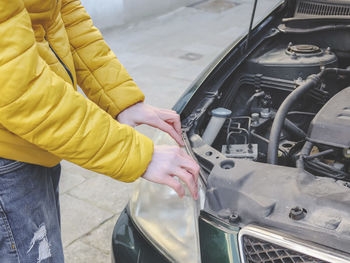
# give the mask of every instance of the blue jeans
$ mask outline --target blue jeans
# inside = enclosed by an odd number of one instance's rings
[[[59,165],[49,168],[0,158],[0,263],[60,263],[64,262],[62,243],[61,238],[59,198],[58,187],[61,169]]]

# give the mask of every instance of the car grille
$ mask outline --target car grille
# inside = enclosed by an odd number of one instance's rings
[[[245,263],[328,263],[330,262],[323,261],[307,255],[302,254],[298,252],[285,248],[279,246],[271,243],[251,236],[245,235],[243,238],[243,250],[245,258]]]
[[[320,16],[325,17],[323,16],[332,17],[350,17],[350,6],[348,5],[343,4],[339,3],[336,3],[338,1],[333,1],[334,3],[324,3],[321,1],[311,1],[299,0],[297,3],[296,14],[295,12],[295,17],[303,17],[307,16],[308,17],[313,16],[318,17]]]

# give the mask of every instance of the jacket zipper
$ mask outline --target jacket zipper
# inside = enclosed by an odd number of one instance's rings
[[[74,87],[74,79],[72,74],[68,67],[67,67],[61,59],[54,50],[50,44],[49,42],[49,46],[51,50],[59,61],[66,71],[70,78],[73,85]]]

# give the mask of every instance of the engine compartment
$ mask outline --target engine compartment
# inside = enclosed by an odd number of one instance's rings
[[[269,41],[251,54],[243,64],[237,74],[231,78],[231,83],[223,91],[220,99],[215,101],[198,122],[196,129],[198,135],[203,135],[208,128],[213,109],[220,108],[228,109],[233,113],[228,117],[215,137],[214,142],[209,144],[228,158],[241,158],[264,163],[268,163],[269,148],[271,131],[277,113],[282,104],[291,93],[306,83],[309,76],[316,75],[328,68],[341,68],[345,71],[350,62],[349,58],[341,52],[336,52],[340,49],[334,41],[332,46],[324,45],[324,34],[314,35],[306,37],[297,36],[277,38]],[[333,71],[322,79],[298,99],[288,110],[279,136],[277,158],[277,164],[283,166],[294,167],[298,166],[298,160],[303,159],[302,168],[315,175],[350,181],[350,137],[348,128],[350,120],[350,98],[346,88],[350,85],[349,75]],[[336,144],[331,140],[332,136],[336,138],[343,138],[344,142]],[[313,142],[306,154],[303,148],[308,141]],[[339,112],[330,115],[329,111],[336,104]],[[345,96],[349,99],[339,99]]]
[[[202,83],[194,85],[186,96],[191,98],[181,113],[184,136],[200,165],[205,199],[201,209],[228,224],[241,227],[252,224],[272,229],[303,240],[316,247],[320,246],[339,255],[344,255],[345,263],[349,260],[350,232],[350,132],[350,87],[350,20],[343,20],[338,17],[312,19],[284,18],[294,14],[282,6],[263,20],[252,34],[251,47],[247,48],[244,39],[221,58],[211,72],[205,72]]]

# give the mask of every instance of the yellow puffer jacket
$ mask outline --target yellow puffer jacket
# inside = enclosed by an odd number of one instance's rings
[[[59,163],[61,159],[66,159],[88,169],[101,173],[126,182],[133,181],[144,173],[151,159],[153,151],[152,141],[128,126],[120,124],[114,119],[122,110],[144,99],[143,95],[131,78],[104,41],[100,33],[93,25],[92,21],[78,0],[0,0],[0,157],[51,167]],[[83,89],[89,100],[76,91],[77,84]]]

